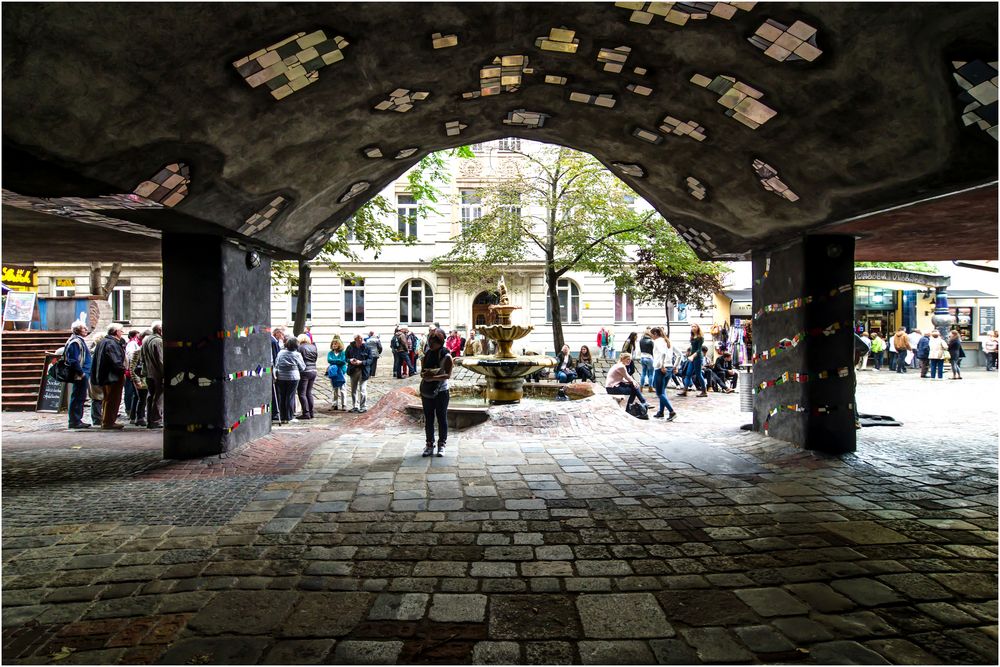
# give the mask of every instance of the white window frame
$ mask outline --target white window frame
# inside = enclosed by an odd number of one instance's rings
[[[294,319],[297,304],[297,300],[299,291],[298,287],[291,287],[289,291],[289,319]],[[311,286],[307,293],[307,297],[308,301],[307,304],[306,321],[311,321],[312,317],[311,308]]]
[[[557,292],[560,304],[560,311],[563,312],[563,302],[565,294],[565,317],[560,318],[563,324],[580,324],[581,320],[580,304],[581,300],[581,292],[578,284],[573,280],[566,278],[561,278],[557,280]],[[552,323],[552,314],[551,301],[546,287],[546,322]],[[576,319],[572,319],[574,301],[575,305]]]
[[[343,322],[360,323],[365,322],[365,281],[362,277],[356,280],[344,279],[343,284],[344,303]],[[359,296],[361,304],[361,318],[358,317],[358,308]],[[347,307],[350,300],[350,313]]]
[[[507,152],[521,152],[521,139],[518,137],[506,137],[497,140],[497,146],[500,151]]]
[[[53,277],[51,280],[51,288],[52,296],[57,297],[74,297],[76,293],[76,278],[61,278]],[[59,280],[73,280],[73,287],[65,286],[60,286],[57,284]]]
[[[414,238],[418,238],[418,205],[412,195],[404,193],[397,195],[397,229],[400,236],[409,236]],[[411,200],[404,203],[403,198]]]
[[[616,323],[635,323],[635,303],[633,297],[628,292],[621,290],[616,290],[614,294],[614,317]],[[632,317],[628,318],[628,312],[631,308],[632,313]]]
[[[482,200],[477,190],[473,189],[464,188],[460,190],[460,219],[463,230],[469,223],[482,217]]]
[[[108,298],[108,303],[112,308],[113,322],[129,322],[131,315],[131,300],[132,292],[130,279],[119,279]],[[126,305],[126,292],[128,302]]]
[[[427,281],[419,278],[413,278],[404,281],[399,290],[400,315],[399,322],[406,325],[427,324],[434,322],[434,298],[433,289]],[[413,298],[414,288],[419,289],[420,309],[420,319],[412,319],[413,307]]]

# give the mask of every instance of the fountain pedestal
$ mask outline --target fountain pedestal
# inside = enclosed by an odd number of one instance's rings
[[[490,310],[495,314],[496,324],[478,327],[477,330],[490,339],[496,341],[498,350],[495,355],[460,357],[455,360],[456,364],[485,376],[487,380],[487,388],[486,397],[491,404],[506,404],[519,403],[523,396],[523,388],[524,378],[544,368],[553,367],[557,361],[553,358],[545,356],[517,356],[511,350],[514,341],[524,337],[533,330],[532,326],[512,325],[510,319],[510,313],[520,307],[504,303],[503,297],[500,305],[490,305]],[[505,288],[500,292],[505,297]]]

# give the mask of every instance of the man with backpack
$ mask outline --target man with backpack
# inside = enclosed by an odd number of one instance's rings
[[[368,336],[364,341],[370,352],[370,377],[374,377],[376,374],[378,360],[383,351],[383,348],[379,336],[371,329]]]
[[[73,324],[72,333],[64,347],[64,357],[66,366],[70,369],[71,374],[67,383],[70,387],[70,397],[68,411],[68,429],[79,429],[90,428],[91,424],[83,423],[83,415],[86,399],[89,393],[89,378],[92,366],[92,356],[84,337],[90,333],[85,323],[78,321]]]
[[[404,369],[409,370],[409,339],[405,328],[397,328],[390,344],[394,360],[393,373],[393,377],[399,379],[403,377]]]

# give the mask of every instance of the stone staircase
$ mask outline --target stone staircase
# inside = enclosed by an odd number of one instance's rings
[[[3,331],[2,336],[2,362],[0,368],[0,409],[12,411],[29,411],[35,409],[45,355],[60,348],[69,337],[70,331]]]

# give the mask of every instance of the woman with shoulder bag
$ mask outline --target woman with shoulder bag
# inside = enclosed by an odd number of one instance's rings
[[[956,330],[952,330],[949,337],[948,346],[948,352],[950,356],[950,360],[953,380],[962,379],[961,372],[961,360],[966,356],[961,344],[961,336],[960,332]]]
[[[577,376],[581,381],[590,382],[594,382],[595,378],[593,371],[593,365],[592,356],[588,346],[584,345],[580,349],[576,365]]]
[[[314,403],[313,388],[317,375],[317,367],[318,351],[308,333],[298,335],[299,351],[305,364],[305,368],[300,374],[300,379],[297,388],[297,393],[301,410],[300,419],[314,419]]]
[[[346,411],[346,393],[343,388],[346,383],[345,368],[347,364],[343,344],[339,336],[335,336],[331,343],[327,358],[327,376],[330,380],[333,392],[333,410]]]
[[[301,372],[305,370],[305,363],[301,355],[298,351],[299,344],[297,339],[290,337],[285,340],[284,347],[277,355],[274,366],[274,372],[278,397],[278,407],[282,421],[291,423],[299,421],[295,415],[296,390],[298,386]]]
[[[684,374],[684,385],[678,395],[686,396],[688,389],[694,384],[700,391],[697,397],[707,397],[707,390],[702,373],[704,339],[698,324],[692,324],[691,329],[691,336],[687,368]]]
[[[446,333],[437,327],[428,334],[426,349],[422,358],[420,392],[424,416],[426,441],[422,457],[428,457],[434,454],[435,420],[438,428],[437,457],[442,457],[447,444],[447,410],[450,398],[448,381],[451,376],[453,364],[451,352],[445,346]]]
[[[557,357],[557,362],[555,368],[555,375],[558,382],[563,383],[570,383],[577,379],[577,373],[574,369],[576,365],[572,356],[568,345],[564,345],[560,353]]]

